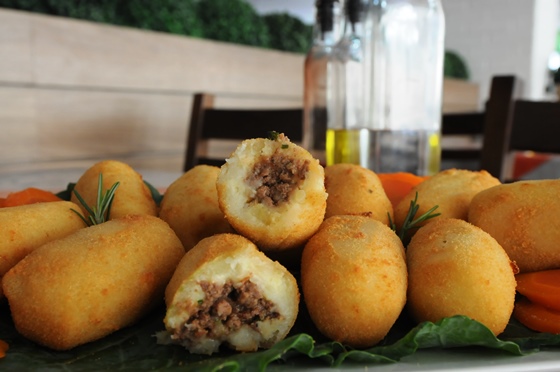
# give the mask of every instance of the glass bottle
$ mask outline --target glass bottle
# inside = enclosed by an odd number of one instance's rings
[[[346,0],[344,4],[344,23],[343,34],[334,47],[331,79],[333,88],[328,98],[328,125],[326,141],[326,164],[347,163],[360,164],[367,167],[368,132],[365,120],[369,103],[367,91],[369,71],[365,52],[363,20],[364,10],[362,0]]]
[[[375,5],[370,15],[374,21],[371,29],[370,40],[372,60],[371,93],[371,101],[369,118],[370,142],[369,167],[377,172],[409,172],[421,175],[432,175],[440,170],[441,149],[440,143],[444,46],[445,20],[440,0],[371,0]]]
[[[316,158],[320,160],[321,164],[325,165],[325,143],[327,123],[327,98],[331,84],[329,80],[331,75],[333,47],[340,36],[341,0],[316,0],[316,20],[313,31],[313,43],[305,58],[304,67],[304,93],[303,136],[302,145]]]

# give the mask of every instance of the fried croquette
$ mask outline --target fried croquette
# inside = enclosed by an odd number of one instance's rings
[[[106,160],[97,163],[87,169],[77,182],[74,188],[86,202],[88,206],[95,206],[97,202],[98,192],[98,180],[99,174],[102,174],[103,180],[103,193],[111,187],[114,183],[119,182],[113,201],[110,212],[110,219],[119,218],[131,214],[143,214],[157,216],[157,207],[155,202],[148,187],[143,181],[142,176],[127,164],[119,161],[111,160]],[[87,210],[82,206],[74,193],[70,200],[79,205],[82,209],[84,216],[88,215]]]
[[[301,283],[303,296],[311,318],[320,332],[328,338],[354,347],[365,348],[373,346],[383,339],[398,318],[406,302],[407,272],[403,245],[395,233],[382,222],[363,216],[340,215],[327,218],[317,233],[309,240],[303,251],[301,270]]]
[[[17,331],[28,339],[55,350],[65,350],[96,340],[137,321],[158,304],[163,302],[165,288],[184,253],[181,242],[165,222],[156,217],[147,215],[131,215],[76,231],[72,234],[45,244],[33,251],[17,264],[4,276],[2,284]]]
[[[211,354],[217,351],[221,344],[226,344],[231,348],[238,351],[255,351],[259,348],[268,348],[284,338],[292,327],[298,314],[299,292],[295,278],[283,266],[264,255],[251,241],[237,234],[218,234],[202,240],[184,256],[167,287],[165,295],[167,311],[164,321],[169,337],[168,342],[184,345],[191,353]]]
[[[389,224],[389,216],[393,219],[393,208],[391,202],[386,194],[382,184],[377,175],[372,171],[359,165],[353,164],[335,164],[325,167],[325,185],[328,196],[325,218],[335,215],[362,215],[373,218],[387,225]]]
[[[159,217],[168,223],[180,239],[186,251],[190,250],[203,238],[219,233],[229,233],[234,232],[219,207],[216,186],[216,181],[221,168],[205,165],[198,165],[188,171],[170,185],[166,191],[160,205]]]
[[[440,218],[423,227],[415,234],[407,248],[407,260],[409,279],[407,309],[418,322],[427,321],[435,322],[443,318],[458,315],[464,315],[476,320],[488,327],[496,335],[501,334],[507,325],[513,310],[516,284],[515,278],[516,268],[512,263],[504,250],[495,239],[481,229],[463,220],[450,218]]]
[[[218,199],[220,207],[228,221],[237,232],[253,241],[264,252],[287,250],[300,247],[316,232],[324,218],[327,195],[324,184],[324,170],[317,160],[312,157],[308,151],[293,143],[286,136],[280,135],[275,139],[256,138],[243,141],[222,167],[217,182]]]
[[[39,203],[13,207],[0,208],[0,281],[4,274],[28,254],[45,243],[64,237],[80,229],[85,228],[85,224],[81,219],[72,209],[79,211],[79,207],[74,203],[67,201],[57,201],[53,202]],[[0,287],[0,298],[2,298],[2,291]]]
[[[405,219],[410,208],[411,201],[415,199],[416,194],[418,195],[417,199],[418,209],[416,217],[420,216],[436,205],[437,207],[436,213],[441,213],[439,217],[425,221],[421,225],[432,222],[439,218],[456,218],[464,220],[468,220],[468,214],[469,206],[473,197],[479,192],[496,185],[500,185],[500,181],[485,171],[476,171],[453,169],[449,169],[440,172],[413,187],[409,194],[399,202],[395,210],[395,223],[399,231],[402,227]]]
[[[497,186],[481,192],[473,198],[469,210],[468,220],[488,233],[497,240],[512,260],[516,262],[521,272],[537,271],[560,268],[560,250],[557,245],[560,240],[560,201],[558,197],[560,193],[560,180],[548,180],[521,181]]]

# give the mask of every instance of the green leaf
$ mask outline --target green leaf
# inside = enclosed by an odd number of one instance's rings
[[[70,201],[73,193],[74,188],[76,184],[75,182],[72,182],[67,184],[67,188],[64,190],[60,191],[55,195],[62,199],[68,201]]]
[[[496,338],[487,327],[464,316],[454,316],[435,323],[426,322],[410,328],[411,321],[404,316],[397,322],[383,342],[378,346],[365,350],[355,350],[334,342],[319,342],[307,333],[298,331],[268,350],[251,353],[237,353],[225,350],[212,357],[188,353],[184,348],[174,345],[157,345],[154,334],[164,329],[163,320],[165,309],[163,304],[137,324],[114,333],[100,340],[63,352],[53,351],[37,345],[18,334],[9,316],[9,306],[5,303],[0,306],[0,336],[11,345],[4,359],[0,359],[0,370],[103,370],[107,369],[138,370],[159,369],[189,371],[263,371],[268,365],[317,367],[340,366],[348,363],[359,364],[396,363],[402,358],[427,348],[454,348],[478,346],[481,353],[497,350],[512,355],[522,355],[538,351],[542,346],[560,346],[560,336],[533,332],[513,320],[500,338]],[[308,324],[310,334],[317,331]]]
[[[144,180],[144,182],[147,186],[149,189],[151,193],[151,195],[157,206],[159,206],[163,197],[163,195],[152,185],[148,182]]]

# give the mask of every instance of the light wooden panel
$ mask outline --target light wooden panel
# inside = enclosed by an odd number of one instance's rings
[[[42,168],[78,162],[82,164],[106,158],[124,160],[138,167],[162,170],[181,171],[193,94],[197,92],[216,93],[218,107],[301,107],[303,90],[303,55],[224,43],[9,10],[0,8],[0,128],[0,172],[18,169]],[[477,109],[478,95],[476,84],[446,80],[444,87],[444,111],[461,111]]]
[[[6,83],[6,82],[29,83],[32,81],[32,28],[32,18],[29,17],[28,13],[7,11],[0,9],[0,81]]]
[[[444,79],[443,94],[443,113],[480,111],[479,105],[479,85],[467,81],[455,79]]]
[[[0,9],[0,123],[4,135],[0,137],[0,171],[15,168],[43,167],[64,161],[73,162],[87,159],[118,158],[146,167],[181,169],[193,94],[199,90],[218,94],[217,104],[223,107],[299,107],[302,101],[303,55],[144,31],[29,13]]]
[[[0,138],[0,145],[2,156],[0,163],[22,163],[35,161],[119,156],[130,154],[153,152],[168,152],[183,153],[185,144],[187,124],[190,113],[190,96],[138,94],[123,92],[91,92],[28,88],[0,89],[0,98],[6,106],[13,105],[11,110],[2,110],[0,117],[3,134]]]
[[[0,49],[0,55],[8,57],[5,63],[12,68],[0,69],[0,81],[27,81],[42,85],[61,85],[68,86],[171,91],[206,91],[252,95],[267,95],[300,99],[302,95],[303,67],[303,55],[199,39],[62,18],[5,10],[0,10]]]

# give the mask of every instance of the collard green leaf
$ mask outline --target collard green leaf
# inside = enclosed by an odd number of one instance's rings
[[[159,206],[163,198],[163,196],[159,191],[158,189],[148,182],[144,180],[144,182],[150,191],[151,193],[151,195],[157,206]]]
[[[190,371],[243,371],[250,370],[261,371],[270,366],[300,366],[313,367],[338,366],[349,363],[358,364],[395,363],[404,357],[426,348],[452,348],[476,346],[484,353],[484,348],[497,350],[513,355],[521,355],[537,351],[544,346],[560,345],[560,336],[532,332],[513,320],[499,340],[482,324],[463,316],[447,318],[435,323],[425,322],[410,329],[410,322],[402,319],[395,325],[383,343],[367,350],[354,350],[335,342],[318,342],[306,333],[298,333],[290,336],[270,349],[252,353],[236,353],[225,349],[213,357],[190,354],[180,346],[158,345],[154,336],[156,332],[163,330],[164,305],[160,307],[136,325],[119,331],[100,340],[63,352],[53,351],[37,345],[18,334],[10,318],[7,303],[0,306],[0,337],[11,345],[6,357],[0,360],[0,370],[31,370],[48,371],[117,369],[133,371],[155,369]]]
[[[67,201],[70,201],[73,193],[76,183],[72,182],[67,184],[67,188],[65,190],[59,191],[59,192],[55,194],[60,198]]]

